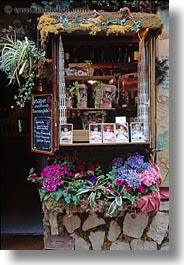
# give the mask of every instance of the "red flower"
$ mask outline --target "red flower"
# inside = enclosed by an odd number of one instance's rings
[[[143,186],[139,186],[138,189],[141,193],[144,193],[144,187]]]
[[[96,170],[95,169],[95,166],[94,165],[90,165],[90,166],[89,170],[92,171]]]
[[[38,178],[37,174],[35,173],[32,174],[32,179],[35,180],[39,179]]]
[[[58,160],[59,159],[61,159],[61,155],[59,154],[55,154],[55,158]]]
[[[128,191],[130,191],[131,188],[129,186],[125,186],[125,190]]]
[[[97,167],[95,168],[100,167],[100,163],[97,162],[95,165]]]
[[[116,179],[116,184],[117,186],[121,186],[123,182],[123,181],[118,179],[117,181]]]
[[[79,167],[79,170],[83,171],[85,168],[85,166],[83,165],[79,165],[78,169]]]

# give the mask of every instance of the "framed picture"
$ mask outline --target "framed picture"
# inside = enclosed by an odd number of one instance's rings
[[[89,142],[92,143],[102,143],[102,125],[100,124],[89,124]]]
[[[144,128],[144,122],[132,122],[130,123],[131,137],[131,142],[145,142],[146,140],[145,141]]]
[[[126,122],[124,123],[116,123],[116,131],[115,129],[116,141],[118,143],[125,142],[129,142],[129,132],[128,123]]]
[[[103,123],[102,125],[103,139],[103,143],[112,143],[116,142],[115,135],[115,124],[113,123]]]
[[[73,142],[73,124],[62,124],[60,130],[60,144],[72,144]]]

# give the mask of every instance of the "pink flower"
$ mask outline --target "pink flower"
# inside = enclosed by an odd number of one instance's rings
[[[118,179],[117,181],[116,179],[116,184],[117,186],[121,186],[123,182],[123,181]]]
[[[54,165],[47,166],[42,170],[41,175],[40,184],[44,190],[46,190],[50,192],[56,191],[58,187],[64,185],[63,176],[68,175],[66,176],[73,177],[73,173],[71,172],[69,167],[66,165],[63,166],[59,164],[52,164]]]
[[[105,191],[106,193],[110,193],[111,190],[110,189],[106,189]]]
[[[139,173],[140,179],[141,177],[141,182],[146,186],[148,187],[152,185],[156,184],[157,180],[159,180],[160,176],[157,170],[153,167],[151,169],[147,170],[145,170]]]
[[[105,186],[106,189],[105,190],[106,193],[110,193],[111,192],[110,187],[111,189],[111,185],[107,183]]]
[[[75,179],[79,177],[80,175],[80,173],[75,173],[74,178]]]

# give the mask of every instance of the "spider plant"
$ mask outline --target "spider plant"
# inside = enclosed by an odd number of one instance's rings
[[[0,62],[0,70],[4,71],[7,75],[9,81],[8,85],[18,82],[17,83],[19,87],[18,92],[18,96],[15,96],[15,99],[17,99],[17,105],[24,107],[25,102],[30,99],[32,91],[34,87],[34,81],[35,73],[34,66],[39,60],[44,58],[44,53],[42,50],[38,50],[34,42],[30,40],[26,37],[22,40],[16,39],[16,36],[12,37],[7,36],[2,44],[3,46],[1,53]]]
[[[94,208],[95,206],[95,200],[98,199],[99,199],[105,195],[105,191],[106,189],[105,184],[106,186],[106,180],[104,175],[101,175],[97,177],[96,176],[92,176],[90,180],[86,182],[86,183],[83,187],[79,189],[77,194],[76,196],[84,195],[84,196],[88,195],[88,200],[91,207]]]

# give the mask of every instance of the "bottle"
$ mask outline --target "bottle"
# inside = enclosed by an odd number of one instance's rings
[[[95,60],[95,51],[93,49],[89,54],[89,58],[93,63]]]
[[[122,54],[122,51],[120,46],[118,49],[118,55],[117,62],[122,62],[122,56],[123,58]]]
[[[22,133],[23,131],[23,122],[22,118],[18,118],[17,121],[18,133]]]
[[[105,62],[105,57],[104,50],[102,50],[100,56],[100,60],[101,62]]]
[[[139,59],[139,51],[135,50],[134,53],[134,54],[133,58],[134,56],[133,60],[135,61],[138,61]]]
[[[73,54],[72,58],[74,59],[72,60],[74,63],[78,63],[79,61],[79,51],[78,47],[74,47],[73,50],[72,54]]]
[[[128,62],[128,52],[127,48],[125,48],[124,55],[123,62]]]
[[[70,54],[71,53],[67,52],[64,54],[65,64],[67,65],[70,61]]]

